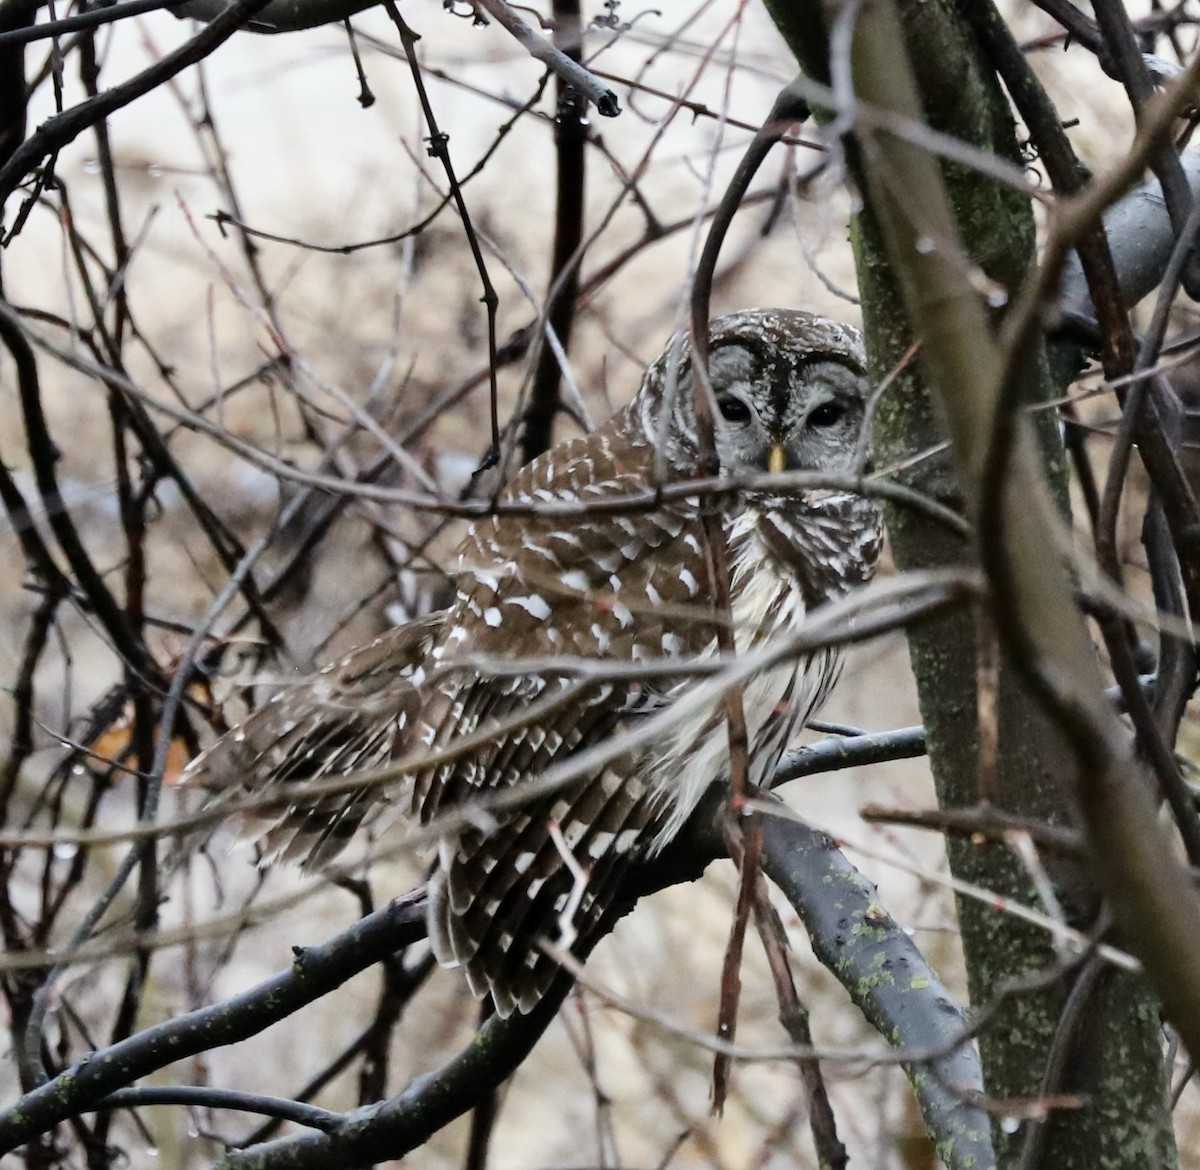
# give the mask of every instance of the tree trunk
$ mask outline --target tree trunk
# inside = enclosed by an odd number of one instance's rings
[[[1054,1111],[1037,1164],[1063,1168],[1174,1166],[1157,1006],[1139,979],[1108,973],[1090,990],[1082,1029],[1070,1041],[1058,1092],[1081,1096],[1083,1107]],[[1019,164],[1019,155],[1010,111],[994,74],[981,61],[950,0],[903,0],[898,6],[926,120],[933,128]],[[972,806],[980,800],[977,619],[964,613],[910,631],[909,644],[939,803],[945,808]],[[1007,812],[1058,824],[1074,823],[1070,786],[1063,780],[1077,767],[1070,746],[1002,655],[998,672],[998,749],[989,788],[992,800]],[[955,162],[940,166],[964,250],[1000,288],[1017,289],[1033,259],[1034,227],[1029,199]],[[1005,996],[980,1037],[985,1079],[992,1102],[1019,1101],[1038,1097],[1073,975],[1039,991]],[[974,900],[959,898],[958,909],[972,1004],[983,1010],[1019,978],[1053,967],[1057,960],[1047,935]],[[864,321],[874,377],[878,381],[900,361],[914,339],[900,286],[888,259],[876,210],[867,198],[853,230]],[[874,431],[877,464],[887,467],[946,441],[946,431],[933,407],[918,361],[883,395]],[[915,512],[891,507],[887,524],[898,568],[915,569],[973,562],[976,552],[939,524]],[[807,76],[828,83],[828,29],[839,6],[814,0],[765,0],[768,9]],[[1006,847],[949,838],[947,847],[954,876],[1028,904],[1038,904],[1031,884]],[[1046,861],[1070,922],[1086,927],[1095,915],[1098,901],[1085,874],[1074,866]],[[949,453],[919,461],[905,477],[911,485],[950,506],[963,507],[962,491]],[[1040,412],[1040,440],[1050,480],[1065,499],[1065,459],[1051,412]],[[1028,1127],[1004,1122],[1001,1108],[994,1134],[1000,1165],[1012,1164],[1020,1152]],[[1058,395],[1043,354],[1037,356],[1037,393],[1042,399]],[[852,146],[848,152],[851,172],[864,194],[868,188]]]

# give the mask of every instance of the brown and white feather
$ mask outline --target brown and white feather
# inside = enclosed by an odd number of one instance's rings
[[[605,509],[604,503],[653,490],[660,466],[675,480],[692,476],[697,454],[686,345],[676,339],[651,367],[631,404],[596,432],[560,444],[519,472],[503,494],[506,501],[592,505],[577,516],[501,513],[474,522],[460,548],[455,602],[447,611],[401,628],[322,672],[302,690],[287,691],[197,761],[192,771],[202,784],[237,792],[368,767],[428,749],[446,758],[415,770],[398,800],[424,825],[498,792],[521,789],[559,763],[669,707],[697,683],[686,671],[630,675],[629,664],[695,663],[718,652],[698,501],[682,498],[637,512]],[[661,849],[679,833],[706,790],[726,773],[728,747],[721,705],[717,701],[678,719],[666,735],[503,813],[480,815],[441,840],[429,887],[431,941],[441,963],[462,966],[477,995],[490,993],[501,1016],[536,1005],[557,971],[538,940],[587,936],[604,914],[630,861]],[[752,310],[713,321],[711,373],[723,415],[717,438],[723,471],[766,470],[769,450],[784,452],[788,466],[844,472],[854,465],[866,392],[860,341],[847,326],[790,310]],[[811,489],[793,494],[726,495],[719,506],[728,555],[735,644],[742,653],[798,628],[812,608],[871,577],[878,557],[882,529],[876,509],[859,495]],[[767,784],[794,730],[821,704],[837,676],[837,655],[827,652],[766,669],[743,686],[753,784]],[[266,829],[268,853],[312,865],[333,857],[384,793],[364,789],[285,809]],[[573,660],[591,664],[586,678],[563,664]],[[604,663],[626,668],[606,679]]]

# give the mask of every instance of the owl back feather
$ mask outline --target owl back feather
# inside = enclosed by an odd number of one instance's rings
[[[552,981],[557,968],[540,943],[587,939],[616,895],[628,866],[676,837],[708,787],[723,778],[729,753],[720,693],[685,669],[717,654],[717,639],[704,534],[696,499],[653,499],[662,470],[673,480],[692,475],[698,452],[686,345],[680,340],[651,365],[631,405],[594,433],[560,444],[519,472],[501,498],[535,506],[525,515],[498,513],[473,523],[460,549],[456,601],[447,611],[400,629],[281,698],[196,762],[196,779],[234,793],[362,768],[403,756],[415,760],[404,800],[414,818],[436,830],[443,813],[456,814],[440,841],[428,889],[430,938],[439,962],[463,968],[475,994],[490,994],[500,1015],[531,1009]],[[861,341],[848,326],[789,310],[752,310],[713,321],[711,371],[719,411],[717,449],[724,470],[741,473],[779,466],[844,472],[855,466],[866,392]],[[811,608],[871,577],[880,549],[880,515],[867,500],[843,492],[724,495],[719,510],[730,565],[733,631],[738,652],[754,651],[798,628]],[[773,664],[743,682],[753,783],[767,783],[793,731],[823,701],[837,673],[836,654]],[[295,802],[268,821],[267,846],[271,854],[317,866],[335,855],[382,794],[364,788],[313,803]],[[599,745],[611,746],[598,762],[550,793],[537,788],[539,778]],[[624,751],[619,736],[653,718],[663,733]],[[653,501],[640,511],[609,506],[632,495]]]

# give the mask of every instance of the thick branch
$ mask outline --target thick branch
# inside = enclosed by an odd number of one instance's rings
[[[879,903],[875,889],[849,862],[828,836],[791,817],[767,816],[764,827],[763,867],[802,919],[817,957],[838,979],[870,1023],[895,1047],[921,1053],[938,1052],[937,1059],[911,1061],[904,1064],[938,1155],[950,1170],[984,1170],[995,1165],[988,1115],[976,1104],[984,1088],[978,1055],[960,1010],[904,929],[890,917]]]
[[[557,111],[554,126],[556,169],[556,210],[551,275],[544,313],[564,353],[568,351],[579,295],[585,210],[587,124],[587,104],[584,94],[559,75],[556,90]],[[526,464],[550,448],[554,423],[561,405],[559,392],[561,373],[558,356],[546,339],[542,338],[522,435],[522,460]],[[579,62],[582,50],[582,22],[578,0],[554,0],[555,42],[570,59]]]
[[[1134,188],[1114,204],[1102,217],[1124,302],[1131,307],[1149,294],[1161,281],[1175,244],[1176,237],[1159,182],[1151,179]],[[1061,280],[1060,310],[1068,321],[1080,321],[1095,329],[1095,315],[1089,298],[1087,281],[1078,255],[1072,252],[1065,264]],[[1200,148],[1183,152],[1180,160],[1192,193],[1200,192]]]
[[[188,1056],[247,1039],[331,991],[366,968],[409,943],[424,938],[425,927],[423,890],[383,907],[323,945],[298,952],[291,969],[230,1000],[165,1021],[87,1058],[23,1097],[0,1115],[0,1153],[8,1152],[72,1116],[95,1108],[106,1096],[148,1074]]]
[[[499,1086],[518,1069],[555,1016],[573,981],[562,971],[535,1009],[526,1015],[516,1013],[505,1019],[493,1016],[458,1055],[437,1071],[414,1079],[397,1097],[354,1111],[329,1132],[282,1139],[226,1155],[220,1170],[338,1170],[402,1157]]]
[[[997,435],[1010,428],[1014,439],[993,517],[1004,529],[989,528],[980,552],[995,589],[997,628],[1016,662],[1070,741],[1076,755],[1076,772],[1070,779],[1085,821],[1093,856],[1104,860],[1095,870],[1129,946],[1138,955],[1190,1052],[1200,1052],[1200,906],[1186,872],[1162,839],[1150,794],[1132,760],[1127,737],[1106,707],[1100,673],[1062,564],[1045,552],[1056,547],[1057,526],[1030,434],[1018,416],[997,417],[1003,367],[980,301],[953,247],[930,250],[919,245],[921,236],[951,243],[958,233],[934,159],[901,141],[881,134],[863,142],[866,172],[912,319],[924,338],[923,360],[944,407],[964,480],[977,508],[989,505],[980,497]],[[921,114],[897,15],[891,0],[882,0],[861,13],[855,36],[855,83],[864,98],[915,119]],[[907,211],[919,206],[923,222],[914,225]]]
[[[244,26],[246,31],[264,34],[272,34],[299,31],[342,21],[376,5],[380,0],[268,0]],[[225,0],[193,0],[172,9],[179,18],[211,23],[223,14],[229,7]]]

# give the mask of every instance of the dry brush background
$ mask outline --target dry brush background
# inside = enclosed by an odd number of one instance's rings
[[[176,484],[157,482],[133,569],[116,470],[110,403],[67,323],[90,317],[97,273],[114,259],[104,179],[115,177],[127,250],[120,360],[131,384],[298,469],[358,478],[382,462],[384,483],[411,486],[374,431],[393,437],[446,497],[462,491],[488,448],[487,320],[467,239],[451,206],[393,25],[376,9],[353,19],[371,104],[362,106],[349,40],[338,25],[271,38],[239,32],[212,57],[109,119],[111,166],[87,133],[57,156],[60,197],[35,206],[4,256],[4,295],[64,359],[41,361],[42,393],[65,501],[95,562],[120,598],[140,578],[148,644],[166,676],[230,576]],[[656,1026],[654,1012],[703,1031],[712,1026],[735,883],[729,865],[714,865],[702,880],[647,899],[594,954],[589,977],[648,1010],[647,1019],[618,1012],[587,991],[577,993],[506,1090],[490,1145],[492,1170],[534,1166],[813,1166],[799,1074],[789,1062],[739,1065],[724,1117],[708,1116],[710,1054]],[[627,1],[583,10],[630,26],[588,31],[584,50],[618,93],[625,111],[614,121],[590,116],[583,293],[569,348],[579,407],[601,420],[626,398],[683,313],[704,207],[714,206],[747,140],[793,67],[762,6],[724,0],[640,10]],[[289,515],[253,568],[281,642],[273,647],[238,595],[215,619],[202,653],[212,672],[167,770],[229,723],[257,697],[430,604],[462,525],[421,510],[309,493],[207,434],[148,409],[178,463],[220,522],[248,548]],[[155,954],[129,1019],[119,1013],[135,959],[73,963],[58,979],[46,1028],[51,1053],[64,1062],[126,1030],[225,998],[288,966],[293,947],[315,945],[421,880],[421,859],[395,831],[367,872],[347,862],[339,882],[256,868],[228,828],[164,873],[160,928],[180,936]],[[499,368],[499,421],[514,419],[532,380],[524,345],[547,287],[555,209],[554,101],[538,66],[503,31],[426,0],[405,0],[403,16],[420,36],[420,63],[499,296],[495,336],[519,357]],[[58,604],[32,675],[33,750],[7,800],[7,828],[127,827],[136,819],[137,781],[106,758],[131,758],[121,664],[92,613]],[[782,302],[857,320],[844,179],[807,128],[769,158],[736,222],[717,276],[713,312]],[[800,780],[783,794],[810,822],[839,836],[953,991],[966,998],[939,838],[863,823],[861,804],[932,806],[928,769],[919,759]],[[234,1087],[292,1097],[371,1025],[382,982],[375,968],[247,1043],[206,1053],[162,1074],[173,1083]],[[918,1167],[933,1163],[902,1074],[895,1066],[829,1061],[824,1071],[854,1164]],[[14,853],[5,912],[35,930],[36,948],[60,948],[116,868],[124,848],[63,845]],[[258,1124],[234,1113],[173,1107],[117,1114],[108,1138],[136,1166],[201,1166]],[[1090,53],[1058,42],[1031,56],[1086,158],[1102,163],[1131,133],[1131,117]],[[393,1092],[467,1041],[479,1010],[455,974],[435,971],[387,1041],[384,1092]],[[825,718],[876,731],[920,722],[902,636],[895,633],[852,653]],[[798,921],[784,915],[817,1046],[882,1051],[881,1042],[810,953]],[[0,531],[0,681],[18,686],[45,599],[28,589],[21,545],[8,527]],[[119,23],[96,38],[106,84],[145,67],[188,36],[187,24],[162,11]],[[748,946],[739,1040],[748,1047],[779,1042],[774,993],[757,943]],[[29,500],[36,497],[12,366],[0,363],[0,455]],[[471,1127],[463,1118],[406,1159],[417,1168],[462,1164]],[[361,1051],[314,1098],[333,1110],[357,1104],[363,1077]],[[1057,33],[1048,17],[1019,2],[1005,9],[1021,39]],[[1114,403],[1102,394],[1083,403],[1101,461]],[[128,935],[134,885],[105,918],[96,940]],[[1132,589],[1144,591],[1135,507],[1124,538]],[[1178,1135],[1185,1164],[1200,1142],[1185,1106]],[[0,1061],[0,1100],[18,1095],[14,1066]],[[163,816],[192,807],[190,795],[167,787]],[[54,112],[54,85],[38,88],[35,123]],[[11,751],[16,702],[3,702],[0,734]],[[63,103],[83,97],[78,76],[62,76]],[[42,45],[29,70],[54,68]],[[9,951],[5,978],[25,981]],[[560,416],[558,438],[580,424]]]

